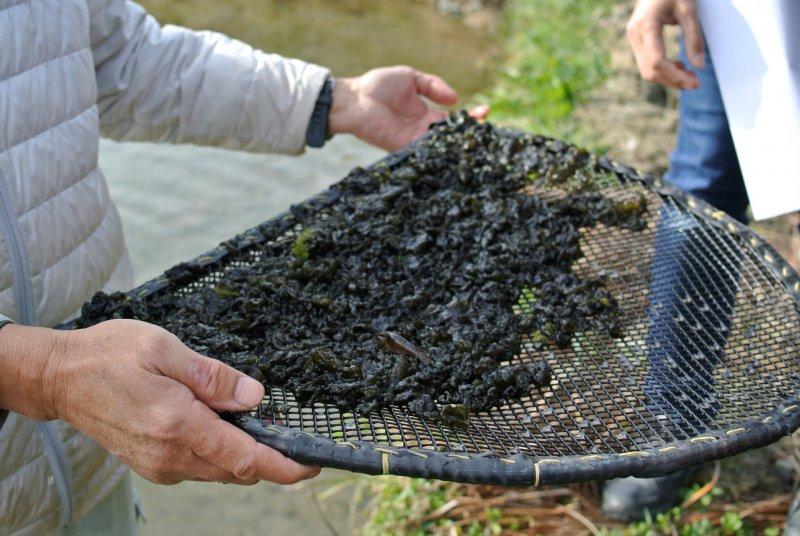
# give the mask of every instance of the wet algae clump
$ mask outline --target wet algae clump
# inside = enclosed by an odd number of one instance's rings
[[[588,180],[600,175],[590,154],[534,136],[509,136],[460,114],[438,125],[400,161],[356,170],[330,189],[335,203],[321,210],[296,205],[292,212],[303,227],[292,234],[249,247],[246,254],[256,262],[233,263],[217,282],[189,293],[161,292],[147,299],[99,294],[83,309],[82,326],[113,317],[137,318],[163,325],[195,350],[228,362],[270,386],[288,387],[301,403],[323,402],[362,413],[401,404],[422,417],[461,423],[472,410],[486,410],[548,385],[552,371],[545,361],[514,360],[524,340],[538,349],[569,345],[574,333],[591,331],[613,337],[621,333],[620,308],[600,280],[581,278],[571,268],[581,256],[581,229],[602,223],[636,230],[642,226],[646,203],[612,201]],[[538,180],[559,185],[576,183],[557,196],[524,192]],[[181,279],[189,267],[176,266],[166,277]]]

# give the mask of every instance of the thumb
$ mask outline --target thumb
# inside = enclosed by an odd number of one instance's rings
[[[165,375],[187,386],[197,398],[214,410],[225,411],[240,411],[254,408],[264,397],[264,387],[256,380],[215,359],[208,358],[197,353],[185,346],[181,345],[181,351],[174,353],[172,358],[165,358],[159,365],[160,372]]]

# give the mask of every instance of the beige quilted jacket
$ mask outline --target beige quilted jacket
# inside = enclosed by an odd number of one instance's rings
[[[303,151],[307,124],[327,71],[317,66],[256,51],[242,43],[212,32],[194,32],[171,26],[162,27],[138,5],[124,0],[0,0],[0,313],[21,323],[53,326],[71,315],[96,291],[127,288],[133,282],[119,218],[97,163],[99,135],[117,139],[196,143],[253,151],[297,153]],[[43,534],[82,517],[113,488],[126,469],[95,443],[62,422],[39,425],[18,415],[9,414],[0,430],[0,534]]]

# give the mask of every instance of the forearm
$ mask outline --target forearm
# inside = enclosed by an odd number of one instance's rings
[[[52,393],[51,384],[56,380],[51,377],[54,365],[61,353],[62,339],[55,330],[10,324],[0,329],[0,408],[18,413],[40,421],[56,418],[56,409],[52,401]]]
[[[113,138],[202,144],[254,151],[301,153],[305,143],[305,133],[313,107],[328,71],[318,66],[257,51],[243,43],[212,32],[195,32],[175,26],[162,27],[138,5],[120,0],[93,0],[96,5],[92,18],[92,43],[98,87],[98,103],[103,134]]]

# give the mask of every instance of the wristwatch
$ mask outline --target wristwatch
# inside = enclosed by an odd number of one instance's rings
[[[334,78],[329,77],[325,80],[314,107],[307,130],[306,137],[306,144],[310,147],[318,148],[323,146],[327,140],[332,136],[328,134],[329,115],[332,104],[332,95],[335,84]]]

